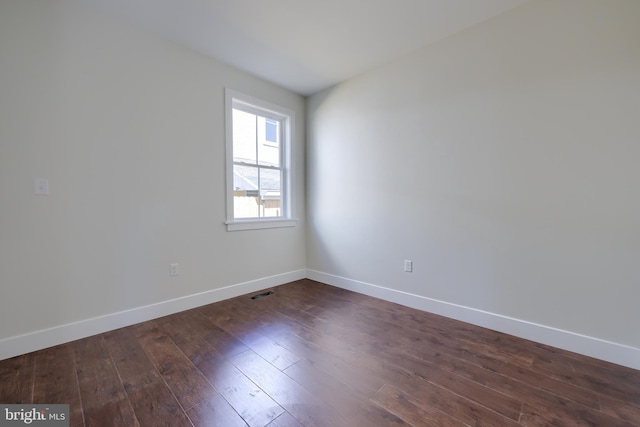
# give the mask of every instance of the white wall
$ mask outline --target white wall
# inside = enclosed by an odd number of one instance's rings
[[[298,227],[240,232],[225,231],[224,88],[228,87],[294,110],[299,118],[304,118],[304,98],[219,63],[62,1],[4,0],[0,4],[0,291],[0,356],[15,353],[13,337],[217,289],[277,275],[299,272],[303,277],[305,262],[304,185],[304,120],[299,120],[293,155],[295,205]],[[33,178],[49,178],[50,196],[33,195]],[[181,275],[169,278],[169,263],[180,262]],[[62,333],[57,339],[73,338]],[[98,328],[110,326],[103,321]]]
[[[534,0],[501,16],[311,97],[308,103],[308,268],[323,277],[400,291],[406,300],[424,297],[548,327],[640,349],[640,201],[638,190],[640,171],[640,2],[635,0]],[[414,260],[414,273],[404,273],[402,259]]]

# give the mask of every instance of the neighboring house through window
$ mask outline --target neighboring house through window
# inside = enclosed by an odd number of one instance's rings
[[[265,118],[265,141],[267,142],[274,143],[276,146],[278,143],[278,133],[279,122],[275,120],[271,119]]]
[[[226,93],[227,157],[227,225],[229,231],[262,228],[290,226],[296,225],[291,213],[290,162],[291,139],[294,114],[291,110],[227,89]]]

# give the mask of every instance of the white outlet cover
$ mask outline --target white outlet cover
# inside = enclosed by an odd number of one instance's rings
[[[179,264],[177,263],[173,263],[171,264],[170,265],[170,276],[175,276],[179,275]]]
[[[40,178],[36,178],[34,181],[34,194],[37,195],[49,195],[49,183],[48,179]]]

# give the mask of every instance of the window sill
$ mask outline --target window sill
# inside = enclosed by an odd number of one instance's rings
[[[289,218],[284,219],[280,218],[274,219],[258,219],[238,220],[228,221],[224,223],[227,225],[227,231],[235,231],[259,229],[276,228],[293,227],[297,225],[298,220]]]

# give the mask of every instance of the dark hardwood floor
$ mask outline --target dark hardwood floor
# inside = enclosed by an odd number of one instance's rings
[[[273,288],[274,294],[261,298],[239,297],[0,362],[0,403],[70,403],[71,426],[404,426],[640,426],[640,372],[311,281],[303,280]]]

